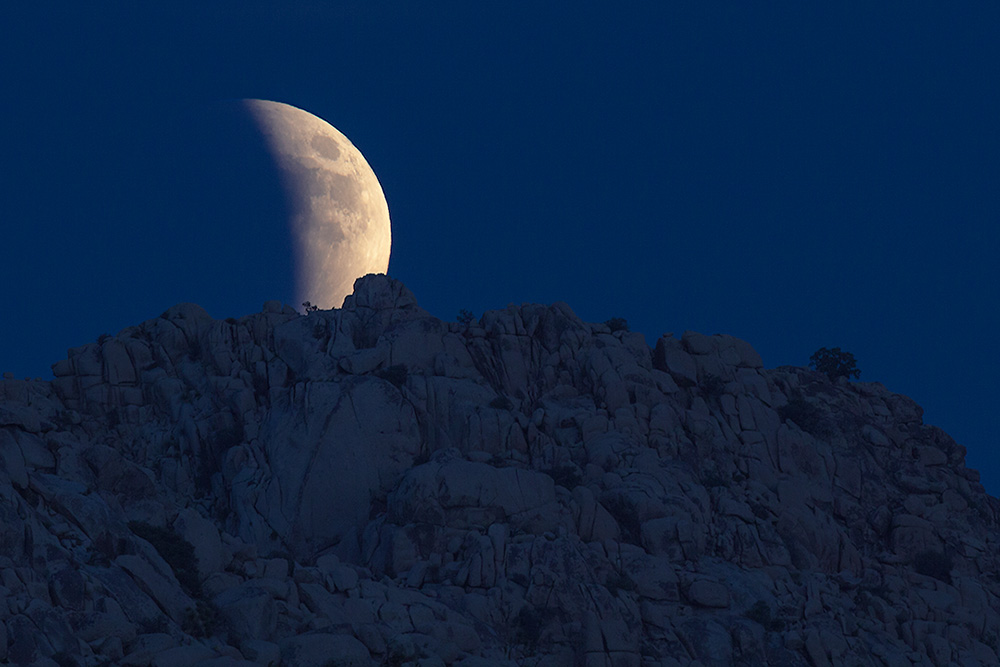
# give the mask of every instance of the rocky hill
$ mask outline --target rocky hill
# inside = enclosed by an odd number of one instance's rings
[[[270,301],[259,314],[217,322],[196,305],[181,304],[159,317],[75,350],[54,366],[54,381],[0,381],[0,662],[45,665],[643,665],[996,665],[1000,632],[998,504],[964,465],[965,450],[940,429],[922,423],[919,406],[877,383],[837,381],[800,367],[765,368],[750,344],[725,335],[665,335],[650,348],[641,335],[581,321],[565,304],[509,306],[464,325],[430,317],[402,284],[382,275],[359,280],[343,309],[301,314]]]

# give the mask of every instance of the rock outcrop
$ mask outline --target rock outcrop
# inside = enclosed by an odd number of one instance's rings
[[[566,304],[507,306],[468,324],[443,322],[423,311],[405,286],[383,275],[360,279],[342,309],[300,314],[275,302],[240,320],[215,321],[196,305],[183,304],[115,336],[68,351],[50,382],[3,379],[0,389],[0,663],[49,665],[622,665],[995,665],[1000,634],[998,503],[964,464],[965,450],[939,429],[922,423],[920,407],[877,383],[835,381],[800,367],[766,369],[751,345],[726,335],[665,335],[651,349],[641,335],[581,321]]]

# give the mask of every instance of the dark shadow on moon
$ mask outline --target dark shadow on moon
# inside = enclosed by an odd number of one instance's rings
[[[293,245],[289,228],[290,206],[282,186],[281,174],[252,119],[238,102],[224,102],[190,111],[177,126],[174,193],[177,213],[198,224],[184,225],[184,229],[198,228],[197,236],[174,237],[161,251],[174,256],[177,269],[199,276],[202,287],[199,293],[179,296],[178,300],[190,300],[202,304],[213,316],[220,317],[258,311],[265,300],[276,299],[292,304],[294,293]]]

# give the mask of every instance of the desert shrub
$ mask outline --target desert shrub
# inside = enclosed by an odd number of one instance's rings
[[[514,618],[512,623],[515,641],[526,648],[529,655],[534,653],[538,650],[543,628],[555,619],[556,613],[554,609],[546,608],[537,608],[530,606],[523,606]]]
[[[351,337],[355,348],[359,350],[364,349],[369,349],[374,348],[378,341],[378,335],[373,329],[367,326],[352,327],[351,333]]]
[[[773,618],[770,607],[763,601],[757,601],[752,607],[745,612],[744,616],[749,619],[760,624],[768,631],[780,631],[784,629],[784,623],[782,620]]]
[[[421,522],[412,524],[404,529],[406,535],[417,548],[417,553],[425,557],[435,552],[435,547],[438,537],[438,527],[431,523],[425,522]]]
[[[257,397],[266,401],[269,399],[270,388],[267,377],[266,375],[258,373],[254,375],[252,380],[254,392]]]
[[[310,301],[306,301],[302,304],[306,314],[316,312],[320,309],[317,305],[313,305]]]
[[[73,654],[68,651],[60,651],[55,653],[51,656],[51,660],[61,667],[76,667],[82,663]]]
[[[490,402],[489,407],[500,410],[512,410],[514,407],[513,403],[505,396],[499,395]]]
[[[459,323],[467,327],[470,326],[474,318],[473,312],[463,308],[458,311],[457,320]]]
[[[218,630],[220,625],[219,609],[210,601],[198,600],[194,607],[187,608],[182,623],[182,628],[185,633],[197,638],[205,638],[213,636]]]
[[[202,343],[197,338],[193,338],[188,343],[188,354],[191,360],[196,362],[201,360],[203,352]]]
[[[514,620],[516,631],[516,635],[520,642],[530,646],[536,645],[540,637],[540,619],[538,611],[530,607],[526,606],[519,611]]]
[[[400,389],[406,382],[408,373],[407,367],[402,364],[396,364],[380,370],[376,371],[376,375],[380,378],[389,382]]]
[[[705,374],[700,384],[702,390],[706,397],[718,400],[725,392],[725,388],[726,382],[720,377],[713,374]]]
[[[388,507],[387,495],[385,493],[381,493],[371,498],[369,509],[369,520],[373,520],[387,513]]]
[[[765,519],[769,517],[771,513],[766,506],[760,503],[753,501],[749,501],[749,505],[753,513],[757,518],[761,519]]]
[[[842,351],[839,347],[828,349],[824,347],[819,349],[810,357],[809,367],[825,374],[833,382],[839,377],[860,378],[861,372],[856,366],[856,361],[852,353]]]
[[[407,664],[416,664],[416,661],[426,656],[425,652],[409,637],[405,635],[401,635],[391,638],[387,643],[387,648],[382,664],[388,667],[397,667]],[[324,664],[324,667],[334,667],[343,663],[335,657]]]
[[[923,575],[932,577],[946,583],[951,584],[951,571],[954,565],[951,557],[943,552],[931,550],[925,550],[916,554],[913,558],[912,564],[917,572]]]
[[[162,615],[143,619],[137,624],[140,634],[154,634],[167,633],[169,629],[168,618]]]
[[[722,476],[722,475],[715,470],[707,470],[700,477],[701,484],[707,488],[723,487],[728,486],[726,481]]]
[[[792,579],[796,584],[800,584],[802,576],[800,571],[810,567],[810,552],[806,545],[802,542],[800,536],[795,530],[788,526],[783,526],[779,523],[776,527],[778,536],[788,552],[792,567],[794,568],[790,575]]]
[[[614,495],[601,503],[617,522],[621,530],[623,542],[641,546],[641,524],[635,504],[623,496]]]
[[[613,333],[617,331],[629,331],[629,326],[627,320],[624,318],[618,317],[614,317],[605,321],[605,325],[609,327],[610,331]]]
[[[540,471],[553,478],[555,484],[566,488],[572,490],[582,482],[582,477],[578,468],[570,465],[562,465],[554,468]]]
[[[529,580],[525,574],[517,572],[513,572],[515,573],[510,574],[508,578],[510,582],[522,588],[527,588],[530,584]]]
[[[612,596],[617,596],[620,591],[631,592],[637,590],[637,584],[628,574],[623,571],[619,571],[614,573],[608,580],[606,584],[606,588]]]
[[[152,525],[144,522],[132,521],[128,523],[129,529],[138,537],[150,543],[173,571],[178,581],[188,594],[197,598],[202,597],[202,592],[197,569],[198,564],[193,545],[171,529]]]
[[[791,420],[805,431],[815,435],[823,435],[829,433],[829,425],[826,421],[822,410],[800,396],[796,396],[789,399],[786,405],[780,407],[776,410],[783,421]]]

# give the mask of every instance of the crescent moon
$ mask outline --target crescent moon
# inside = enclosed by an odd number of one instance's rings
[[[354,281],[365,274],[387,272],[391,249],[391,228],[388,206],[378,179],[360,151],[340,132],[327,122],[301,109],[283,103],[254,99],[242,100],[265,140],[269,151],[279,168],[290,211],[289,226],[295,250],[295,276],[297,300],[324,308],[341,307],[346,296],[352,294]]]

